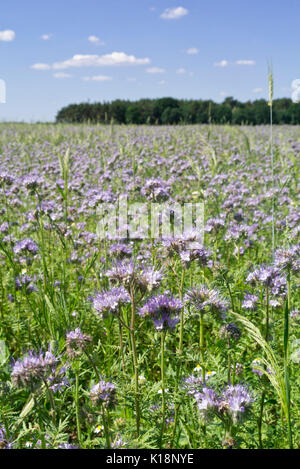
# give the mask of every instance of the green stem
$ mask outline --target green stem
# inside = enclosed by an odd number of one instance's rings
[[[135,301],[133,288],[131,288],[131,315],[130,334],[132,350],[133,364],[134,371],[135,391],[135,396],[136,418],[136,422],[137,438],[140,434],[140,413],[139,392],[138,369],[138,364],[136,347],[135,336]]]
[[[162,396],[162,422],[161,427],[160,442],[160,446],[158,447],[162,448],[162,442],[165,426],[165,380],[164,359],[164,355],[165,343],[166,331],[162,331],[161,336],[161,376]]]
[[[79,407],[79,374],[77,369],[76,368],[75,379],[75,399],[76,417],[77,435],[78,441],[81,447],[81,428],[80,424]]]
[[[285,309],[284,326],[284,369],[285,389],[287,409],[287,417],[288,435],[289,445],[290,449],[293,449],[293,438],[291,424],[290,399],[290,393],[289,370],[289,363],[288,365],[289,357],[289,317],[291,306],[291,286],[290,271],[288,271],[287,280],[288,292],[287,296],[287,300]]]
[[[202,311],[200,313],[200,332],[199,330],[200,338],[200,349],[201,363],[202,371],[203,383],[205,383],[206,372],[205,365],[205,355],[204,336],[204,315]]]
[[[101,410],[102,413],[102,417],[104,429],[106,441],[107,448],[110,449],[111,447],[111,445],[109,431],[107,423],[109,421],[109,417],[107,414],[107,419],[105,414],[105,410],[103,406],[103,404]],[[107,413],[108,414],[108,410]]]

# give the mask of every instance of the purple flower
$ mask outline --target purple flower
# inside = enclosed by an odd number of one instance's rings
[[[144,265],[136,265],[131,261],[122,261],[116,263],[106,274],[112,283],[122,284],[127,290],[131,290],[132,288],[136,288],[144,294],[147,290],[150,292],[155,288],[159,286],[163,276],[162,272],[151,267],[148,267]]]
[[[4,426],[0,422],[0,449],[12,449],[12,443],[8,440],[6,430]]]
[[[37,245],[33,240],[29,238],[26,238],[16,243],[13,249],[15,254],[20,255],[18,254],[30,253],[35,255],[38,251],[39,249]]]
[[[246,294],[243,300],[242,304],[242,308],[250,310],[255,310],[257,306],[258,298],[256,295],[248,294]]]
[[[233,339],[233,340],[237,341],[239,340],[241,336],[241,332],[239,328],[233,323],[228,323],[221,326],[219,333],[220,337],[227,340]]]
[[[228,302],[222,297],[218,291],[213,289],[209,289],[206,285],[201,285],[200,287],[192,289],[186,293],[185,298],[185,302],[191,305],[194,310],[195,310],[196,314],[201,312],[202,313],[211,312],[214,317],[219,320],[225,319],[225,313],[228,308]]]
[[[142,188],[141,190],[141,194],[151,201],[159,202],[167,200],[170,196],[170,185],[165,181],[159,178],[152,178],[147,180],[145,184]]]
[[[262,266],[257,268],[247,276],[246,281],[252,285],[260,284],[264,286],[265,287],[272,287],[274,283],[274,279],[279,276],[279,271],[278,269],[271,266]]]
[[[228,413],[234,423],[241,423],[244,419],[254,400],[252,396],[247,387],[240,384],[230,385],[225,389],[221,395],[219,404],[218,409],[220,413]]]
[[[112,257],[120,258],[121,259],[127,257],[131,257],[132,255],[132,248],[126,244],[124,243],[117,243],[115,244],[114,244],[110,247],[109,252]]]
[[[278,269],[283,270],[292,271],[296,273],[300,271],[300,243],[287,249],[278,249],[275,253],[275,265]]]
[[[59,357],[57,357],[49,350],[44,353],[42,352],[38,353],[30,350],[27,355],[22,359],[17,360],[14,364],[11,377],[14,385],[21,388],[24,387],[29,389],[32,391],[36,390],[43,382],[47,381],[51,389],[56,390],[57,385],[65,386],[68,383],[62,379],[65,371],[65,369],[58,369]]]
[[[13,176],[12,176],[5,171],[0,171],[0,184],[7,184],[8,186],[12,185],[14,180]]]
[[[170,296],[165,294],[163,294],[150,298],[145,304],[139,311],[139,315],[143,316],[147,316],[152,319],[156,329],[159,331],[166,330],[170,330],[174,329],[176,325],[179,321],[179,312],[183,306],[181,301]]]
[[[130,303],[130,297],[128,293],[124,287],[115,287],[110,290],[99,292],[96,295],[92,300],[93,307],[101,318],[110,313],[113,314],[118,314],[120,306]]]
[[[90,393],[90,397],[93,404],[97,406],[102,405],[109,408],[114,406],[116,402],[116,388],[114,384],[109,382],[105,380],[101,380],[100,382],[93,386]]]
[[[205,387],[204,387],[201,392],[195,393],[194,396],[196,400],[198,408],[200,412],[204,417],[206,419],[207,419],[213,416],[213,414],[217,411],[219,402],[218,397],[216,393],[213,389]]]
[[[90,336],[83,334],[79,328],[76,328],[75,330],[68,333],[66,337],[66,343],[67,353],[70,358],[74,358],[79,355],[80,355],[83,350],[92,340]]]
[[[24,290],[28,294],[32,293],[37,291],[37,289],[33,283],[32,284],[33,280],[29,276],[25,274],[26,275],[19,275],[15,280],[16,290]]]

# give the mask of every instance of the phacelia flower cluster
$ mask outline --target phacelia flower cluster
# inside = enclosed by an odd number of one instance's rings
[[[163,294],[150,298],[139,311],[139,315],[149,317],[151,318],[154,324],[155,328],[159,331],[166,330],[170,330],[174,329],[176,325],[179,321],[179,315],[180,311],[183,306],[182,302],[179,300],[166,294]]]
[[[26,388],[33,392],[44,383],[47,382],[50,388],[54,391],[56,391],[69,384],[68,381],[65,377],[65,368],[58,369],[59,357],[57,357],[49,350],[44,353],[42,352],[38,353],[34,351],[29,351],[27,355],[22,359],[17,360],[14,364],[11,376],[13,385],[20,388]]]
[[[185,296],[185,300],[186,304],[190,305],[195,314],[204,313],[210,312],[217,320],[224,320],[226,316],[226,312],[228,309],[228,304],[227,300],[223,298],[217,290],[208,288],[206,285],[202,285],[199,287],[191,290],[187,292]]]
[[[82,353],[82,352],[85,348],[92,340],[90,336],[86,335],[81,332],[80,328],[77,328],[73,331],[71,331],[67,334],[66,339],[66,345],[67,353],[70,358],[74,358]]]
[[[203,388],[202,392],[193,394],[197,402],[198,409],[205,419],[211,418],[216,416],[223,420],[236,424],[242,423],[248,416],[254,399],[248,388],[246,386],[239,384],[234,385],[228,385],[219,395],[212,388]]]
[[[110,290],[106,290],[97,293],[95,297],[92,300],[92,304],[94,309],[99,317],[103,318],[109,314],[118,314],[121,306],[130,303],[130,297],[128,293],[124,287],[115,287]]]
[[[113,408],[116,403],[116,388],[114,384],[105,380],[100,380],[97,384],[93,386],[90,392],[90,398],[93,405],[97,406],[102,405],[107,408]]]
[[[116,263],[106,274],[110,280],[112,284],[117,284],[122,285],[129,291],[133,289],[140,291],[142,293],[150,292],[159,286],[163,277],[163,273],[159,270],[154,269],[150,266],[140,265],[136,265],[130,261],[122,261]]]

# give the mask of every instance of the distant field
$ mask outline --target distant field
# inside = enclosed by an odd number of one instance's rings
[[[4,448],[275,448],[300,447],[299,392],[300,341],[299,282],[300,260],[299,229],[300,225],[299,194],[300,126],[274,126],[272,151],[269,126],[246,127],[197,125],[191,126],[117,126],[0,124],[0,445]],[[184,216],[193,205],[189,226]],[[119,212],[125,199],[129,212]]]

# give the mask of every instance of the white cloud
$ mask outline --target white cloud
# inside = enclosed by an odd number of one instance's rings
[[[300,101],[300,79],[294,79],[292,82],[291,87],[293,91],[291,97],[293,102],[295,103],[299,103]]]
[[[222,91],[218,94],[223,97],[224,97],[228,95],[228,93],[224,91]]]
[[[114,53],[103,55],[83,55],[79,54],[75,55],[70,59],[63,61],[54,63],[53,66],[54,69],[66,69],[72,67],[90,67],[107,66],[130,65],[143,65],[151,63],[149,58],[137,58],[133,55],[128,55],[123,52],[112,52]]]
[[[56,72],[58,73],[54,73],[53,76],[55,78],[62,79],[67,78],[71,78],[69,77],[73,76],[67,73],[61,72]]]
[[[178,19],[188,14],[188,10],[185,8],[181,6],[180,6],[173,8],[169,8],[165,9],[163,13],[160,16],[161,18],[166,19]]]
[[[214,66],[219,67],[227,67],[229,63],[228,61],[223,59],[224,60],[221,60],[220,62],[216,62],[215,61]]]
[[[94,35],[90,35],[88,38],[88,41],[94,44],[100,45],[104,45],[104,42],[100,40],[100,38]]]
[[[138,80],[134,77],[130,77],[126,79],[128,80],[126,81],[131,82],[135,82]]]
[[[99,81],[97,82],[111,81],[112,79],[111,77],[102,75],[97,75],[99,76],[92,76],[90,77],[88,76],[81,78],[85,81]]]
[[[49,64],[43,63],[36,63],[31,66],[32,69],[39,70],[47,70],[51,69],[51,66]]]
[[[300,86],[300,79],[294,79],[291,84],[291,89],[294,90],[298,89]]]
[[[45,41],[49,40],[52,36],[52,34],[43,34],[42,36],[41,34],[41,39],[45,40]]]
[[[4,31],[0,31],[0,41],[9,42],[13,41],[15,38],[15,32],[12,30],[2,30]]]
[[[150,74],[156,74],[165,73],[166,70],[162,68],[156,67],[151,67],[146,69],[146,72]]]
[[[237,60],[235,63],[238,65],[245,65],[252,66],[256,64],[257,63],[253,60]]]
[[[194,47],[187,49],[186,53],[190,55],[195,55],[199,53],[198,49]]]
[[[184,68],[180,68],[176,70],[176,74],[184,74],[188,72],[184,69]]]
[[[163,80],[162,80],[158,82],[158,84],[164,86],[162,85],[167,85],[167,81]]]
[[[261,88],[255,88],[251,91],[254,93],[260,93],[264,90]]]

